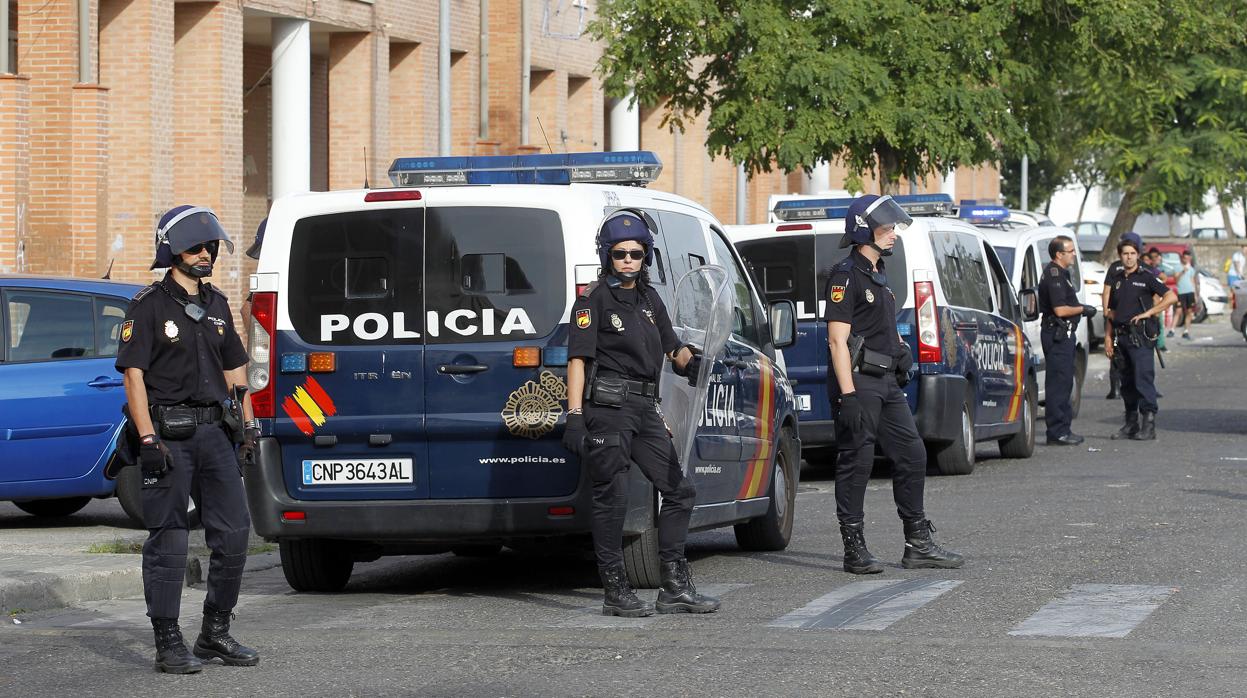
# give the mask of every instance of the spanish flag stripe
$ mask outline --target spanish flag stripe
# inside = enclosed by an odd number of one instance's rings
[[[1025,378],[1023,372],[1024,353],[1021,333],[1020,329],[1015,327],[1015,389],[1011,401],[1007,417],[1007,421],[1013,421],[1017,419],[1020,406],[1021,406],[1021,396],[1023,391]]]
[[[327,419],[320,408],[304,388],[301,386],[295,389],[293,396],[294,400],[305,411],[312,422],[317,426],[323,425]]]
[[[291,397],[287,396],[284,400],[282,404],[283,411],[293,420],[297,428],[303,433],[309,436],[313,434],[314,428],[310,421],[304,413]]]
[[[769,443],[771,432],[771,422],[773,418],[773,377],[769,361],[763,357],[760,361],[760,392],[755,435],[759,440],[746,472],[738,498],[743,499],[756,497],[766,481],[766,476],[769,472]]]
[[[336,415],[336,405],[313,376],[309,376],[305,385],[307,391],[310,396],[317,404],[326,416],[332,416]]]

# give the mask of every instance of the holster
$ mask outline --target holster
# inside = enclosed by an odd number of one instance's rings
[[[242,397],[247,391],[243,388],[235,388],[233,395],[222,404],[222,424],[228,438],[235,444],[241,444],[245,439],[245,424],[242,407]]]

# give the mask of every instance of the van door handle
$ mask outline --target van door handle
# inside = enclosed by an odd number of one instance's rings
[[[462,375],[478,373],[488,370],[488,366],[479,364],[469,365],[443,364],[438,367],[438,373],[446,375]]]
[[[125,381],[121,378],[115,378],[104,376],[100,376],[87,383],[88,387],[99,388],[123,387]]]

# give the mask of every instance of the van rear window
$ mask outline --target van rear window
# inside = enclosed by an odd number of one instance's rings
[[[817,282],[820,294],[825,292],[831,268],[850,254],[852,247],[841,248],[839,245],[844,233],[818,233],[816,250]],[[904,306],[908,296],[909,287],[905,248],[903,239],[898,236],[892,250],[892,255],[883,258],[884,269],[888,280],[887,286],[892,290],[898,311]]]

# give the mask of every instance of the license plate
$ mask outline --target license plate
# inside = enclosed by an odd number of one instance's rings
[[[807,394],[797,394],[796,396],[798,408],[799,411],[809,411],[812,409],[811,404],[811,396]]]
[[[388,484],[395,483],[412,483],[414,479],[413,472],[413,460],[409,458],[387,459],[302,460],[302,480],[304,485]]]

